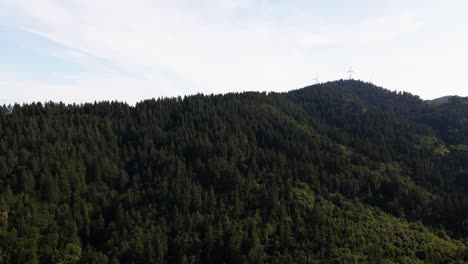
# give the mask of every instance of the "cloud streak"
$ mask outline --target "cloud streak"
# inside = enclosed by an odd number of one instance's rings
[[[369,73],[375,63],[365,51],[389,51],[388,46],[397,45],[403,39],[420,31],[424,25],[417,13],[409,10],[399,10],[391,14],[375,14],[357,19],[347,18],[337,21],[326,21],[320,13],[320,7],[312,5],[307,9],[289,7],[285,13],[280,12],[284,7],[269,1],[229,0],[218,1],[210,0],[193,2],[189,1],[105,1],[77,0],[64,1],[52,0],[6,0],[0,7],[14,13],[17,21],[14,26],[47,39],[63,47],[51,54],[82,65],[90,72],[76,74],[70,78],[62,78],[58,84],[44,83],[37,85],[22,82],[21,78],[3,79],[11,86],[29,85],[37,90],[46,90],[52,100],[54,93],[79,100],[89,100],[93,98],[117,99],[132,102],[149,97],[170,96],[200,92],[211,93],[248,90],[286,90],[310,84],[315,73],[329,80],[344,77],[344,72],[350,63],[360,63]]]

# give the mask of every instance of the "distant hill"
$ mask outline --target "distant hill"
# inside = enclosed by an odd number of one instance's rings
[[[442,97],[430,100],[427,101],[433,103],[438,104],[449,103],[450,100],[455,99],[461,99],[468,100],[468,97],[452,96],[444,96]]]
[[[18,105],[0,108],[0,263],[467,263],[468,258],[468,104],[462,99],[447,99],[448,103],[433,103],[408,93],[394,92],[361,81],[341,80],[306,87],[285,93],[268,93],[250,92],[145,100],[133,106],[117,102],[103,102],[79,105],[67,105],[56,103]]]

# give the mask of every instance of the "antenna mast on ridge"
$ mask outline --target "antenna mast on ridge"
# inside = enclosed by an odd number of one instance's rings
[[[349,79],[352,79],[352,77],[355,72],[355,70],[354,72],[351,66],[350,66],[349,70],[346,72],[349,73]]]

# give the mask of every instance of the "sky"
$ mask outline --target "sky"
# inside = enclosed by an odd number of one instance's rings
[[[319,82],[348,78],[347,70],[352,66],[355,78],[392,90],[407,91],[426,99],[431,99],[446,95],[468,96],[468,0],[352,0],[290,0],[286,1],[274,0],[131,0],[0,0],[0,104],[40,101],[60,101],[71,103],[117,100],[131,104],[149,98],[180,96],[200,93],[204,94],[249,91],[286,91],[314,84],[317,76]]]

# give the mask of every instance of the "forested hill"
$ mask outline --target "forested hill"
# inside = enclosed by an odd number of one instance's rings
[[[427,102],[408,93],[395,93],[364,82],[342,80],[312,86],[286,93],[263,93],[253,92],[147,100],[132,106],[117,102],[71,105],[56,103],[19,105],[0,107],[0,263],[414,263],[466,263],[468,259],[468,99],[453,98],[442,104]]]
[[[441,104],[448,103],[454,100],[467,100],[468,98],[468,97],[464,97],[454,96],[444,96],[442,97],[430,100],[429,101],[429,102],[437,104]]]

